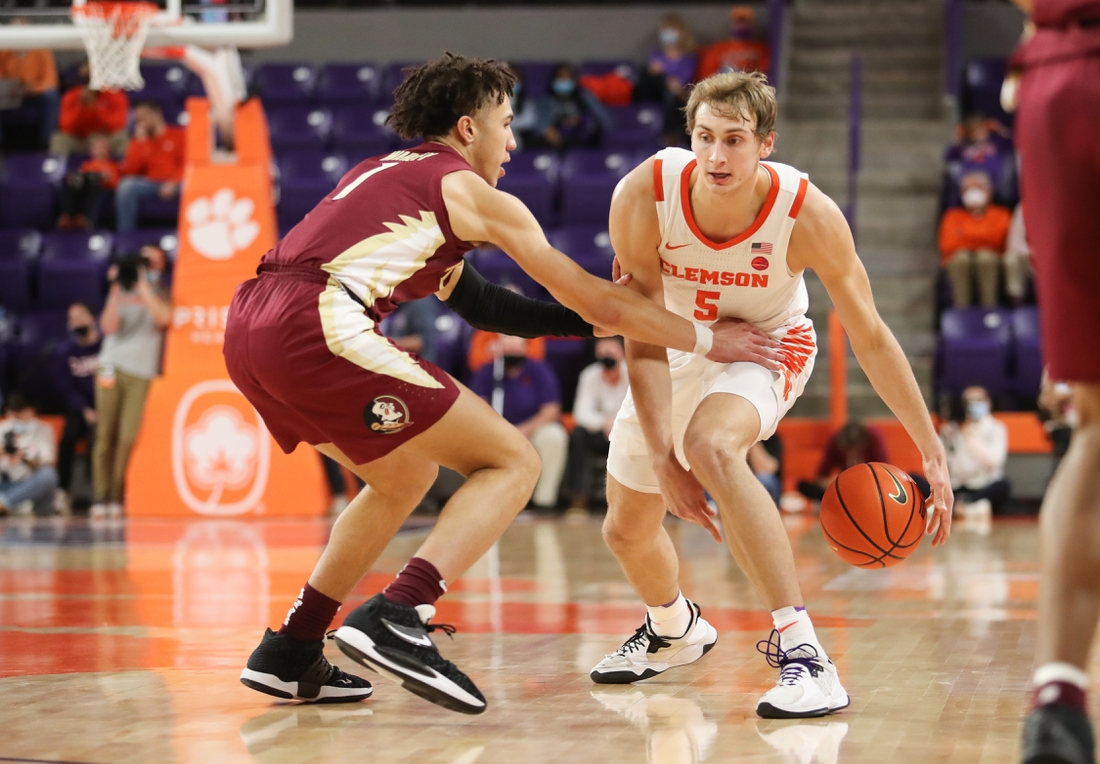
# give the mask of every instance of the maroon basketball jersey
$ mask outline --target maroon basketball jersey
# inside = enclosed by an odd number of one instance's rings
[[[328,195],[263,258],[265,263],[314,267],[329,273],[366,306],[371,316],[378,322],[402,302],[419,299],[437,292],[447,271],[455,266],[474,245],[457,239],[451,229],[441,190],[441,178],[453,172],[472,168],[453,148],[437,143],[428,143],[364,160],[343,177],[335,190]]]

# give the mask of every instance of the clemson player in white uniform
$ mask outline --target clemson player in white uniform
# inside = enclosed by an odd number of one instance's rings
[[[757,646],[780,673],[779,682],[758,701],[757,714],[770,718],[822,716],[848,706],[849,700],[804,608],[789,541],[774,503],[747,465],[746,453],[757,441],[770,436],[806,385],[817,349],[802,272],[813,267],[828,291],[868,378],[920,448],[934,506],[927,525],[936,546],[948,539],[953,500],[943,451],[907,359],[879,315],[845,218],[834,203],[791,166],[761,162],[774,150],[775,94],[760,74],[730,73],[713,76],[695,86],[686,109],[693,150],[667,148],[634,169],[615,190],[610,217],[610,235],[623,272],[633,273],[632,287],[670,311],[704,324],[723,318],[741,318],[746,337],[754,340],[741,361],[722,365],[694,355],[627,340],[626,349],[631,389],[613,427],[608,465],[608,508],[603,537],[648,610],[645,622],[626,643],[591,670],[597,683],[629,683],[699,659],[717,641],[717,632],[679,591],[677,554],[663,524],[666,511],[705,527],[719,543],[721,535],[703,488],[715,499],[731,551],[773,617],[775,631]]]

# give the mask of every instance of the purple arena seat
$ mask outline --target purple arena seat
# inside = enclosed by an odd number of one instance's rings
[[[664,117],[659,106],[648,104],[634,104],[627,106],[608,108],[615,125],[604,134],[604,145],[618,147],[637,147],[641,149],[651,149],[655,151],[659,148],[659,138]]]
[[[182,99],[187,93],[192,76],[190,70],[184,65],[177,63],[145,60],[140,63],[140,70],[145,84],[141,90],[133,91],[129,95],[131,105],[143,100],[159,100],[166,96],[173,96],[178,99]]]
[[[142,199],[139,208],[139,226],[151,229],[158,229],[168,226],[175,226],[178,220],[180,203],[178,199],[162,199],[158,197]]]
[[[569,227],[548,233],[548,238],[553,246],[566,254],[585,270],[596,277],[607,280],[611,279],[614,254],[607,229],[606,225],[580,226]]]
[[[1003,395],[1009,391],[1009,366],[1011,346],[1012,325],[1010,312],[1003,309],[969,308],[955,308],[944,311],[941,321],[941,332],[939,340],[937,386],[939,390],[957,396],[969,385],[982,385],[992,396]]]
[[[332,140],[335,147],[341,151],[353,153],[364,158],[386,152],[393,144],[396,136],[383,124],[387,115],[386,110],[370,103],[341,104],[334,108],[331,129]]]
[[[280,197],[277,209],[278,220],[281,225],[291,226],[296,224],[330,192],[334,189],[343,175],[347,172],[348,164],[346,157],[339,153],[313,150],[282,153],[278,158],[277,163],[280,169]]]
[[[1022,404],[1033,404],[1039,395],[1043,366],[1038,308],[1034,306],[1024,306],[1014,309],[1012,316],[1014,342],[1015,372],[1013,380],[1013,389]]]
[[[1006,124],[1011,124],[1011,117],[1003,111],[1000,100],[1000,93],[1007,70],[1007,59],[999,58],[997,59],[976,59],[967,63],[964,70],[963,107],[965,112],[978,112],[990,117],[1000,119]]]
[[[525,296],[540,298],[547,294],[545,289],[526,273],[522,269],[515,261],[502,251],[491,245],[484,245],[477,249],[473,260],[476,268],[487,280],[500,285],[518,287]]]
[[[0,261],[13,258],[36,258],[41,250],[42,236],[38,231],[31,229],[9,229],[0,231]]]
[[[58,411],[62,405],[53,378],[55,367],[52,361],[53,350],[67,338],[67,310],[37,311],[20,317],[17,323],[15,337],[10,347],[10,367],[13,372],[12,384],[27,393],[40,412]]]
[[[65,310],[73,302],[84,302],[97,313],[103,305],[105,288],[105,275],[113,249],[113,236],[108,233],[52,232],[43,236],[43,250],[38,266],[38,293],[37,306],[43,310]]]
[[[472,327],[446,306],[440,305],[435,321],[435,331],[434,346],[436,357],[436,364],[445,371],[462,380],[468,379],[469,375],[467,356],[470,338],[473,332]]]
[[[345,103],[360,104],[376,100],[379,92],[381,76],[378,67],[372,63],[363,62],[359,63],[333,63],[325,65],[318,74],[315,92],[318,102],[334,106]]]
[[[585,340],[578,338],[567,338],[547,337],[545,344],[546,353],[545,360],[553,369],[558,380],[562,396],[562,409],[571,411],[580,373],[593,358]]]
[[[626,151],[617,149],[578,149],[566,154],[562,164],[562,197],[561,222],[565,225],[578,225],[587,224],[606,225],[612,193],[619,180],[633,167],[633,156]]]
[[[142,247],[149,244],[158,246],[163,249],[170,259],[174,259],[178,246],[177,230],[173,229],[140,229],[135,231],[118,233],[114,234],[113,251],[120,254],[139,252]]]
[[[290,103],[304,104],[312,100],[317,76],[317,72],[310,63],[270,63],[260,65],[256,70],[251,82],[259,91],[265,105],[285,104]]]
[[[541,97],[549,92],[552,73],[557,64],[553,62],[539,61],[525,61],[518,64],[523,67],[524,85],[528,97],[535,98]]]
[[[303,104],[285,104],[271,107],[267,112],[271,140],[274,151],[279,153],[287,149],[312,148],[324,148],[328,143],[332,120],[331,112],[325,107],[313,107]]]
[[[403,70],[406,68],[416,66],[424,62],[411,61],[413,62],[399,62],[388,65],[382,72],[381,87],[380,97],[386,99],[392,99],[392,92],[400,85],[404,78]]]
[[[12,227],[45,229],[52,226],[55,220],[55,209],[59,186],[66,169],[65,157],[39,153],[9,154],[0,166],[0,228]]]
[[[30,310],[32,305],[32,283],[36,268],[35,261],[28,258],[13,257],[0,259],[0,306],[10,313],[23,314]]]
[[[559,189],[559,161],[556,154],[549,150],[530,150],[512,153],[510,162],[504,165],[506,175],[498,181],[498,188],[519,198],[532,212],[543,227],[553,227],[557,221],[557,205]]]

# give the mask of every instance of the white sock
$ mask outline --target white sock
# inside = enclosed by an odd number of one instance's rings
[[[810,618],[807,611],[803,608],[789,606],[772,611],[773,623],[780,636],[781,649],[786,651],[807,643],[814,647],[820,657],[826,657],[826,653],[817,638]]]
[[[1089,678],[1087,673],[1073,664],[1062,662],[1051,662],[1038,667],[1033,675],[1032,686],[1038,688],[1051,682],[1062,682],[1074,685],[1083,690],[1088,690]]]
[[[682,593],[678,593],[677,598],[667,606],[647,606],[650,622],[654,633],[660,636],[676,638],[685,636],[691,621],[691,609]]]

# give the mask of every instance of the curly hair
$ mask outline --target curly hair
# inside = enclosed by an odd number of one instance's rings
[[[469,58],[448,53],[425,64],[404,70],[405,79],[394,91],[395,104],[386,122],[398,135],[407,140],[421,136],[425,138],[439,138],[446,135],[462,116],[472,116],[486,106],[502,104],[512,93],[517,78],[506,62],[489,59]]]

